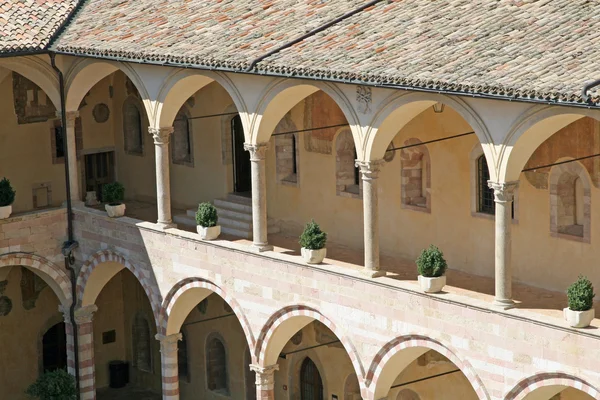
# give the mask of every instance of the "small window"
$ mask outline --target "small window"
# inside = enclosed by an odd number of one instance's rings
[[[143,130],[142,117],[142,107],[138,100],[130,96],[125,102],[123,106],[123,129],[125,146],[125,150],[128,154],[137,155],[143,155],[143,135],[142,128]]]
[[[300,379],[301,387],[301,400],[323,400],[323,383],[319,372],[313,361],[308,356],[303,362],[301,369],[301,375]]]
[[[357,154],[351,130],[345,129],[338,134],[335,142],[336,162],[336,193],[341,196],[348,197],[360,198],[361,194],[360,192],[361,186],[360,171],[356,164]]]
[[[402,206],[411,210],[431,212],[431,198],[430,194],[431,178],[431,166],[429,153],[426,145],[418,145],[422,142],[414,137],[404,142],[404,146],[412,146],[401,151],[401,196]]]
[[[189,382],[189,374],[188,353],[186,335],[181,331],[181,340],[177,342],[178,350],[178,372],[179,378]]]
[[[488,181],[490,180],[490,176],[487,161],[484,154],[477,159],[477,171],[478,193],[477,192],[478,200],[478,206],[477,211],[482,213],[495,214],[494,190],[489,187]]]
[[[193,154],[192,139],[189,127],[189,119],[186,108],[182,108],[177,115],[173,125],[174,129],[171,147],[173,164],[185,165],[193,167]]]
[[[132,346],[134,350],[133,363],[139,370],[151,372],[152,368],[152,355],[150,326],[147,319],[142,314],[137,314],[134,319],[132,334]]]
[[[229,393],[228,387],[227,364],[225,347],[223,343],[220,339],[214,337],[207,342],[206,356],[207,370],[207,385],[209,390],[225,394]]]

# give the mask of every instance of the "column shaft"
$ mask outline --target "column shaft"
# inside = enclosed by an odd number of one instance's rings
[[[179,400],[179,384],[178,361],[178,341],[182,339],[181,333],[166,336],[159,334],[156,335],[156,339],[160,341],[161,361],[162,385],[162,396],[163,400]]]
[[[244,144],[244,148],[250,152],[252,188],[252,209],[253,231],[253,243],[252,247],[259,252],[268,251],[274,248],[268,244],[267,194],[266,191],[266,165],[265,167],[266,152],[268,148],[268,143],[263,143],[259,144]]]
[[[70,306],[59,306],[59,311],[63,314],[64,318],[65,325],[66,339],[67,361],[67,372],[75,377],[75,371],[76,365],[75,360],[74,333],[74,329],[70,314]]]
[[[167,127],[165,128],[149,128],[149,132],[153,136],[155,147],[156,180],[157,190],[157,203],[158,219],[157,224],[164,229],[172,228],[176,226],[172,221],[171,208],[170,177],[169,152],[169,144],[170,136],[173,131],[173,127]]]
[[[274,400],[274,375],[275,371],[279,369],[278,363],[273,365],[265,367],[261,367],[257,365],[250,364],[250,369],[256,373],[256,381],[255,381],[257,393],[257,400]]]
[[[80,400],[96,400],[95,375],[94,342],[93,341],[93,315],[97,310],[96,305],[92,305],[80,308],[75,311],[75,321],[77,325],[78,333],[79,378]]]

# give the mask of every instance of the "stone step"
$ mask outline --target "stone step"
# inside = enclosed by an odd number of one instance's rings
[[[217,209],[219,220],[226,218],[231,218],[235,219],[248,221],[252,221],[252,214],[250,210],[250,212],[242,211],[226,208],[216,207]],[[196,210],[194,209],[190,209],[186,211],[187,218],[188,217],[195,220],[195,216]]]
[[[237,199],[232,200],[228,198],[223,199],[215,199],[214,204],[217,209],[238,211],[239,212],[252,213],[252,207],[251,203],[248,203],[243,200],[237,201]]]

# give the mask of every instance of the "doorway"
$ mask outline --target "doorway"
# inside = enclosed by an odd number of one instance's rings
[[[44,335],[42,341],[43,354],[42,361],[43,371],[52,371],[60,369],[67,369],[66,331],[64,322],[60,322],[51,327]]]
[[[308,357],[306,357],[301,367],[301,400],[323,400],[323,383],[319,372],[313,361]]]
[[[102,202],[102,188],[105,184],[114,182],[114,176],[115,172],[114,163],[114,151],[102,152],[85,155],[86,192],[95,191],[96,195],[98,201]]]
[[[231,125],[233,149],[234,188],[234,192],[239,193],[250,192],[251,188],[251,170],[250,153],[244,149],[244,144],[245,140],[243,128],[240,116],[236,115],[231,121]]]

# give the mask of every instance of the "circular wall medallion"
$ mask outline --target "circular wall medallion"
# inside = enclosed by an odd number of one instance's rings
[[[100,103],[93,107],[93,116],[96,122],[99,123],[103,123],[107,121],[109,117],[110,113],[109,107],[105,104],[104,103]]]

